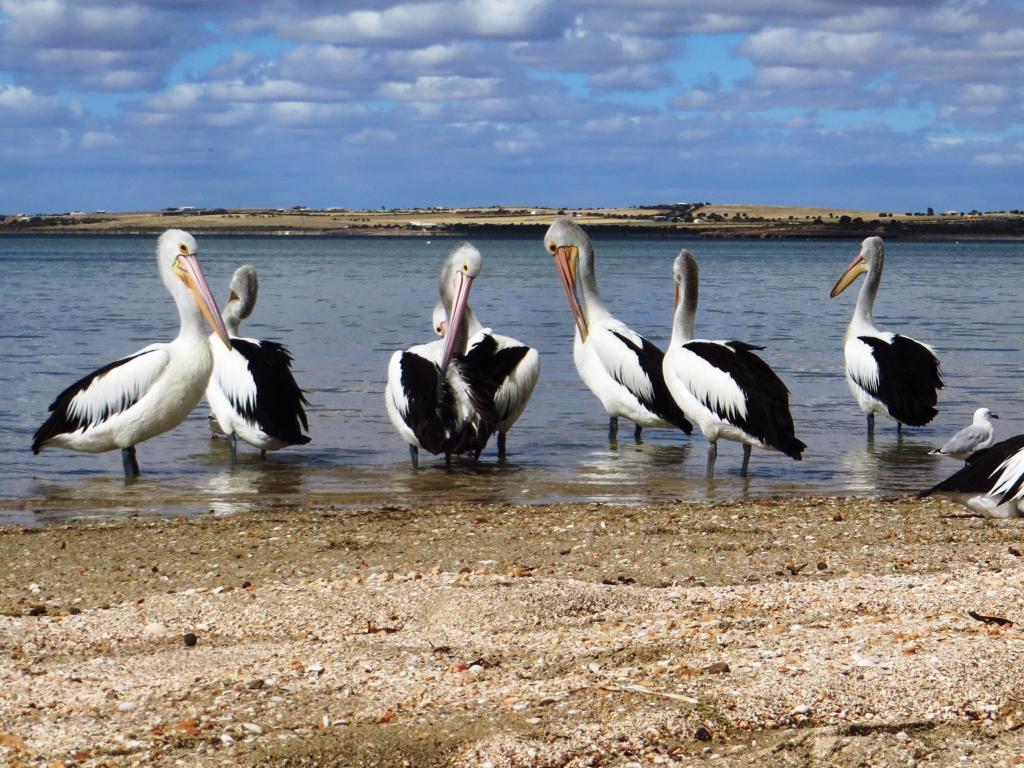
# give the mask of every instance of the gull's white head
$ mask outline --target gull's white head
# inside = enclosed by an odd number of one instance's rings
[[[973,423],[982,425],[989,422],[993,418],[999,418],[997,414],[992,413],[989,408],[981,407],[974,412]]]

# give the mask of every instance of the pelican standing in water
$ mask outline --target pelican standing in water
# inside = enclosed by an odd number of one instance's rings
[[[50,406],[51,415],[35,433],[32,448],[34,453],[51,446],[86,452],[103,452],[120,448],[126,478],[140,474],[135,450],[137,444],[171,429],[183,421],[202,397],[213,367],[213,353],[202,323],[204,315],[218,338],[216,343],[230,349],[229,336],[199,263],[197,243],[189,233],[172,228],[158,238],[156,253],[159,273],[178,309],[181,327],[173,342],[153,344],[90,373],[63,391]]]
[[[779,451],[799,461],[806,445],[795,437],[793,420],[789,408],[789,393],[784,383],[754,351],[764,348],[739,341],[713,341],[693,338],[699,287],[698,264],[692,253],[684,249],[674,262],[673,269],[676,292],[672,337],[663,362],[666,384],[681,409],[697,423],[708,441],[706,476],[712,478],[719,438],[741,442],[743,446],[742,477],[747,474],[752,446]]]
[[[418,467],[418,449],[424,449],[435,455],[443,453],[448,465],[452,455],[471,451],[478,455],[490,434],[481,428],[478,415],[470,399],[468,386],[462,376],[458,365],[453,365],[453,356],[466,350],[465,311],[473,281],[479,275],[482,260],[476,250],[463,244],[454,250],[442,271],[439,287],[445,316],[451,319],[442,327],[443,319],[435,315],[435,332],[444,334],[444,338],[395,352],[390,359],[385,394],[386,409],[392,424],[408,444],[413,468]],[[447,268],[455,253],[459,254],[454,270]]]
[[[930,451],[930,455],[942,455],[966,461],[973,454],[978,451],[992,446],[994,441],[994,427],[990,419],[999,418],[987,408],[978,408],[974,414],[972,424],[958,431],[940,448]]]
[[[639,442],[643,427],[678,428],[690,435],[692,427],[666,387],[662,366],[663,354],[659,348],[611,315],[605,306],[597,287],[594,252],[590,239],[580,227],[567,218],[558,218],[550,227],[544,237],[545,248],[552,254],[576,323],[574,343],[574,360],[578,373],[586,385],[601,402],[609,416],[609,441],[616,442],[619,416],[635,423],[635,439]],[[576,292],[582,287],[582,301]]]
[[[228,437],[233,465],[237,462],[237,442],[239,438],[261,450],[261,454],[293,445],[309,443],[310,438],[302,432],[309,429],[303,406],[308,404],[291,371],[292,355],[283,345],[272,341],[238,337],[241,320],[250,317],[256,303],[258,287],[257,271],[250,265],[243,265],[234,272],[230,284],[229,299],[223,310],[222,318],[231,338],[232,349],[213,345],[214,368],[206,390],[206,397],[220,430]]]
[[[939,390],[943,386],[939,362],[931,347],[906,336],[880,331],[874,326],[873,309],[881,278],[884,256],[884,244],[879,236],[864,239],[859,253],[836,282],[830,293],[830,299],[838,296],[862,274],[867,274],[857,299],[853,315],[846,333],[844,349],[848,384],[867,419],[868,438],[873,437],[876,412],[897,420],[897,431],[901,434],[903,424],[922,426],[930,422],[938,412],[935,407]]]
[[[540,367],[539,355],[536,350],[511,337],[495,333],[482,325],[471,308],[467,303],[464,320],[468,337],[467,348],[458,363],[460,372],[470,389],[471,400],[478,409],[482,420],[493,419],[490,429],[497,433],[498,458],[505,458],[507,434],[525,410],[539,377]],[[443,336],[446,325],[443,303],[438,303],[433,314],[434,330]],[[456,249],[446,262],[445,270],[450,274],[457,269],[462,253]],[[463,248],[477,249],[467,244]],[[442,283],[447,279],[442,274]]]
[[[953,475],[930,489],[922,492],[918,496],[940,495],[948,497],[979,513],[995,518],[1011,518],[1024,516],[1024,434],[1015,436],[977,452],[968,458],[965,466]]]

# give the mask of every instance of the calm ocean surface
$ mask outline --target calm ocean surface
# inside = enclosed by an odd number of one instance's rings
[[[139,446],[142,479],[125,486],[119,452],[86,455],[55,449],[32,456],[30,441],[55,396],[81,375],[154,341],[168,341],[177,333],[176,309],[156,274],[153,237],[53,237],[0,237],[0,261],[4,274],[0,317],[0,523],[53,521],[91,515],[219,513],[312,500],[335,504],[442,502],[449,499],[502,502],[710,499],[802,493],[887,494],[924,488],[957,469],[957,462],[925,455],[986,405],[999,415],[998,438],[1024,431],[1024,322],[1020,313],[1024,242],[890,241],[875,322],[932,344],[941,358],[946,383],[936,421],[897,440],[894,422],[880,421],[873,446],[866,443],[864,420],[843,379],[842,339],[860,282],[831,302],[827,292],[860,247],[853,241],[682,241],[636,237],[596,240],[599,285],[611,312],[664,348],[670,333],[673,292],[671,264],[680,247],[691,247],[702,265],[698,335],[764,344],[763,356],[789,386],[797,434],[808,446],[803,462],[755,450],[748,479],[738,478],[741,447],[723,440],[713,484],[703,479],[704,438],[663,430],[646,430],[643,444],[633,445],[631,427],[623,425],[618,448],[608,448],[606,414],[577,376],[571,357],[573,321],[552,262],[539,239],[475,239],[485,267],[470,300],[481,322],[540,349],[542,375],[529,408],[509,436],[509,459],[498,465],[491,445],[479,464],[460,463],[448,474],[441,459],[424,454],[419,473],[409,467],[407,449],[386,418],[383,396],[386,366],[391,351],[433,339],[430,322],[440,264],[457,240],[408,238],[199,237],[201,263],[220,303],[226,299],[229,276],[243,262],[259,271],[261,291],[254,315],[242,328],[242,335],[282,341],[294,353],[296,377],[310,399],[310,445],[280,451],[261,462],[255,449],[240,445],[240,466],[231,470],[226,443],[209,439],[205,402],[177,429]]]

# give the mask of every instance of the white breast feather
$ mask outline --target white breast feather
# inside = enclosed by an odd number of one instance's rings
[[[138,401],[145,394],[164,371],[170,359],[166,344],[153,344],[141,350],[127,362],[112,369],[92,380],[89,385],[74,396],[68,406],[68,415],[73,420],[79,420],[91,426],[101,423],[104,419],[124,410],[127,405]]]
[[[745,417],[747,413],[746,397],[734,380],[724,371],[714,366],[702,357],[694,353],[685,346],[673,350],[673,369],[680,382],[701,402],[717,413],[725,414],[727,419],[734,420]],[[725,346],[722,342],[699,340],[703,343],[713,343]]]
[[[856,337],[852,337],[846,342],[844,351],[847,371],[848,375],[862,387],[877,391],[879,380],[879,368],[870,346]],[[880,333],[876,336],[889,344],[892,340],[892,333]]]
[[[257,393],[256,385],[244,356],[235,349],[229,350],[215,339],[210,343],[214,353],[214,377],[218,386],[236,410],[250,410],[255,409]],[[243,340],[258,344],[258,340],[252,339]]]
[[[612,330],[634,342],[640,349],[644,344],[640,336],[624,325],[616,325],[608,328],[596,329],[591,334],[587,342],[598,356],[601,364],[608,372],[632,393],[649,401],[653,400],[653,385],[647,374],[640,365],[635,352],[624,344],[622,340],[612,334]]]

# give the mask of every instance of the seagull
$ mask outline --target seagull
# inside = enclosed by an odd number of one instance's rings
[[[921,492],[919,496],[941,495],[952,499],[979,513],[996,518],[1011,518],[1024,516],[1024,434],[1012,437],[979,451],[968,457],[965,466],[948,478],[929,489]]]
[[[616,442],[619,416],[635,423],[635,439],[639,442],[643,427],[677,428],[690,435],[692,427],[666,386],[662,367],[663,353],[659,348],[610,314],[601,298],[597,285],[593,245],[584,230],[567,218],[557,218],[544,237],[545,248],[552,254],[576,323],[574,343],[574,361],[581,379],[601,402],[609,416],[609,441]],[[576,293],[582,287],[582,302]]]
[[[171,228],[158,237],[156,252],[158,272],[178,308],[180,329],[177,336],[171,343],[156,343],[102,367],[82,378],[63,391],[50,406],[50,416],[34,435],[32,450],[37,454],[44,448],[53,446],[84,452],[103,452],[121,448],[125,477],[140,475],[136,452],[137,444],[171,429],[183,421],[202,397],[214,364],[210,341],[202,326],[204,315],[224,349],[232,348],[228,333],[199,263],[197,242],[188,232]]]
[[[990,419],[999,417],[987,408],[978,408],[974,414],[972,424],[958,431],[941,448],[930,451],[929,455],[942,455],[966,461],[969,456],[977,451],[990,447],[994,441],[994,426]]]
[[[847,330],[844,349],[848,384],[867,419],[868,438],[873,437],[875,414],[880,413],[896,420],[898,433],[902,433],[902,425],[922,426],[930,422],[938,412],[935,407],[939,390],[943,386],[939,362],[931,347],[906,336],[880,331],[874,326],[873,309],[881,278],[884,256],[884,244],[879,236],[863,239],[860,251],[832,288],[830,298],[838,296],[862,274],[868,273],[858,297],[852,318]]]
[[[740,474],[746,477],[752,446],[780,451],[798,461],[807,445],[795,437],[794,423],[789,409],[789,391],[779,377],[755,352],[764,348],[739,341],[713,341],[694,338],[694,325],[698,300],[699,271],[697,261],[689,250],[683,249],[673,264],[676,298],[672,336],[663,364],[665,382],[680,408],[697,423],[708,441],[706,476],[711,479],[717,454],[717,441],[722,438],[743,443],[743,461]]]
[[[286,347],[274,341],[238,337],[241,320],[250,317],[256,303],[258,287],[257,272],[251,265],[244,265],[235,270],[230,283],[229,299],[221,316],[231,337],[231,350],[213,345],[214,369],[206,390],[206,397],[220,431],[228,437],[233,465],[237,462],[237,442],[239,438],[261,450],[261,454],[293,445],[306,444],[311,439],[302,432],[309,429],[304,406],[308,404],[291,371],[292,356]]]

